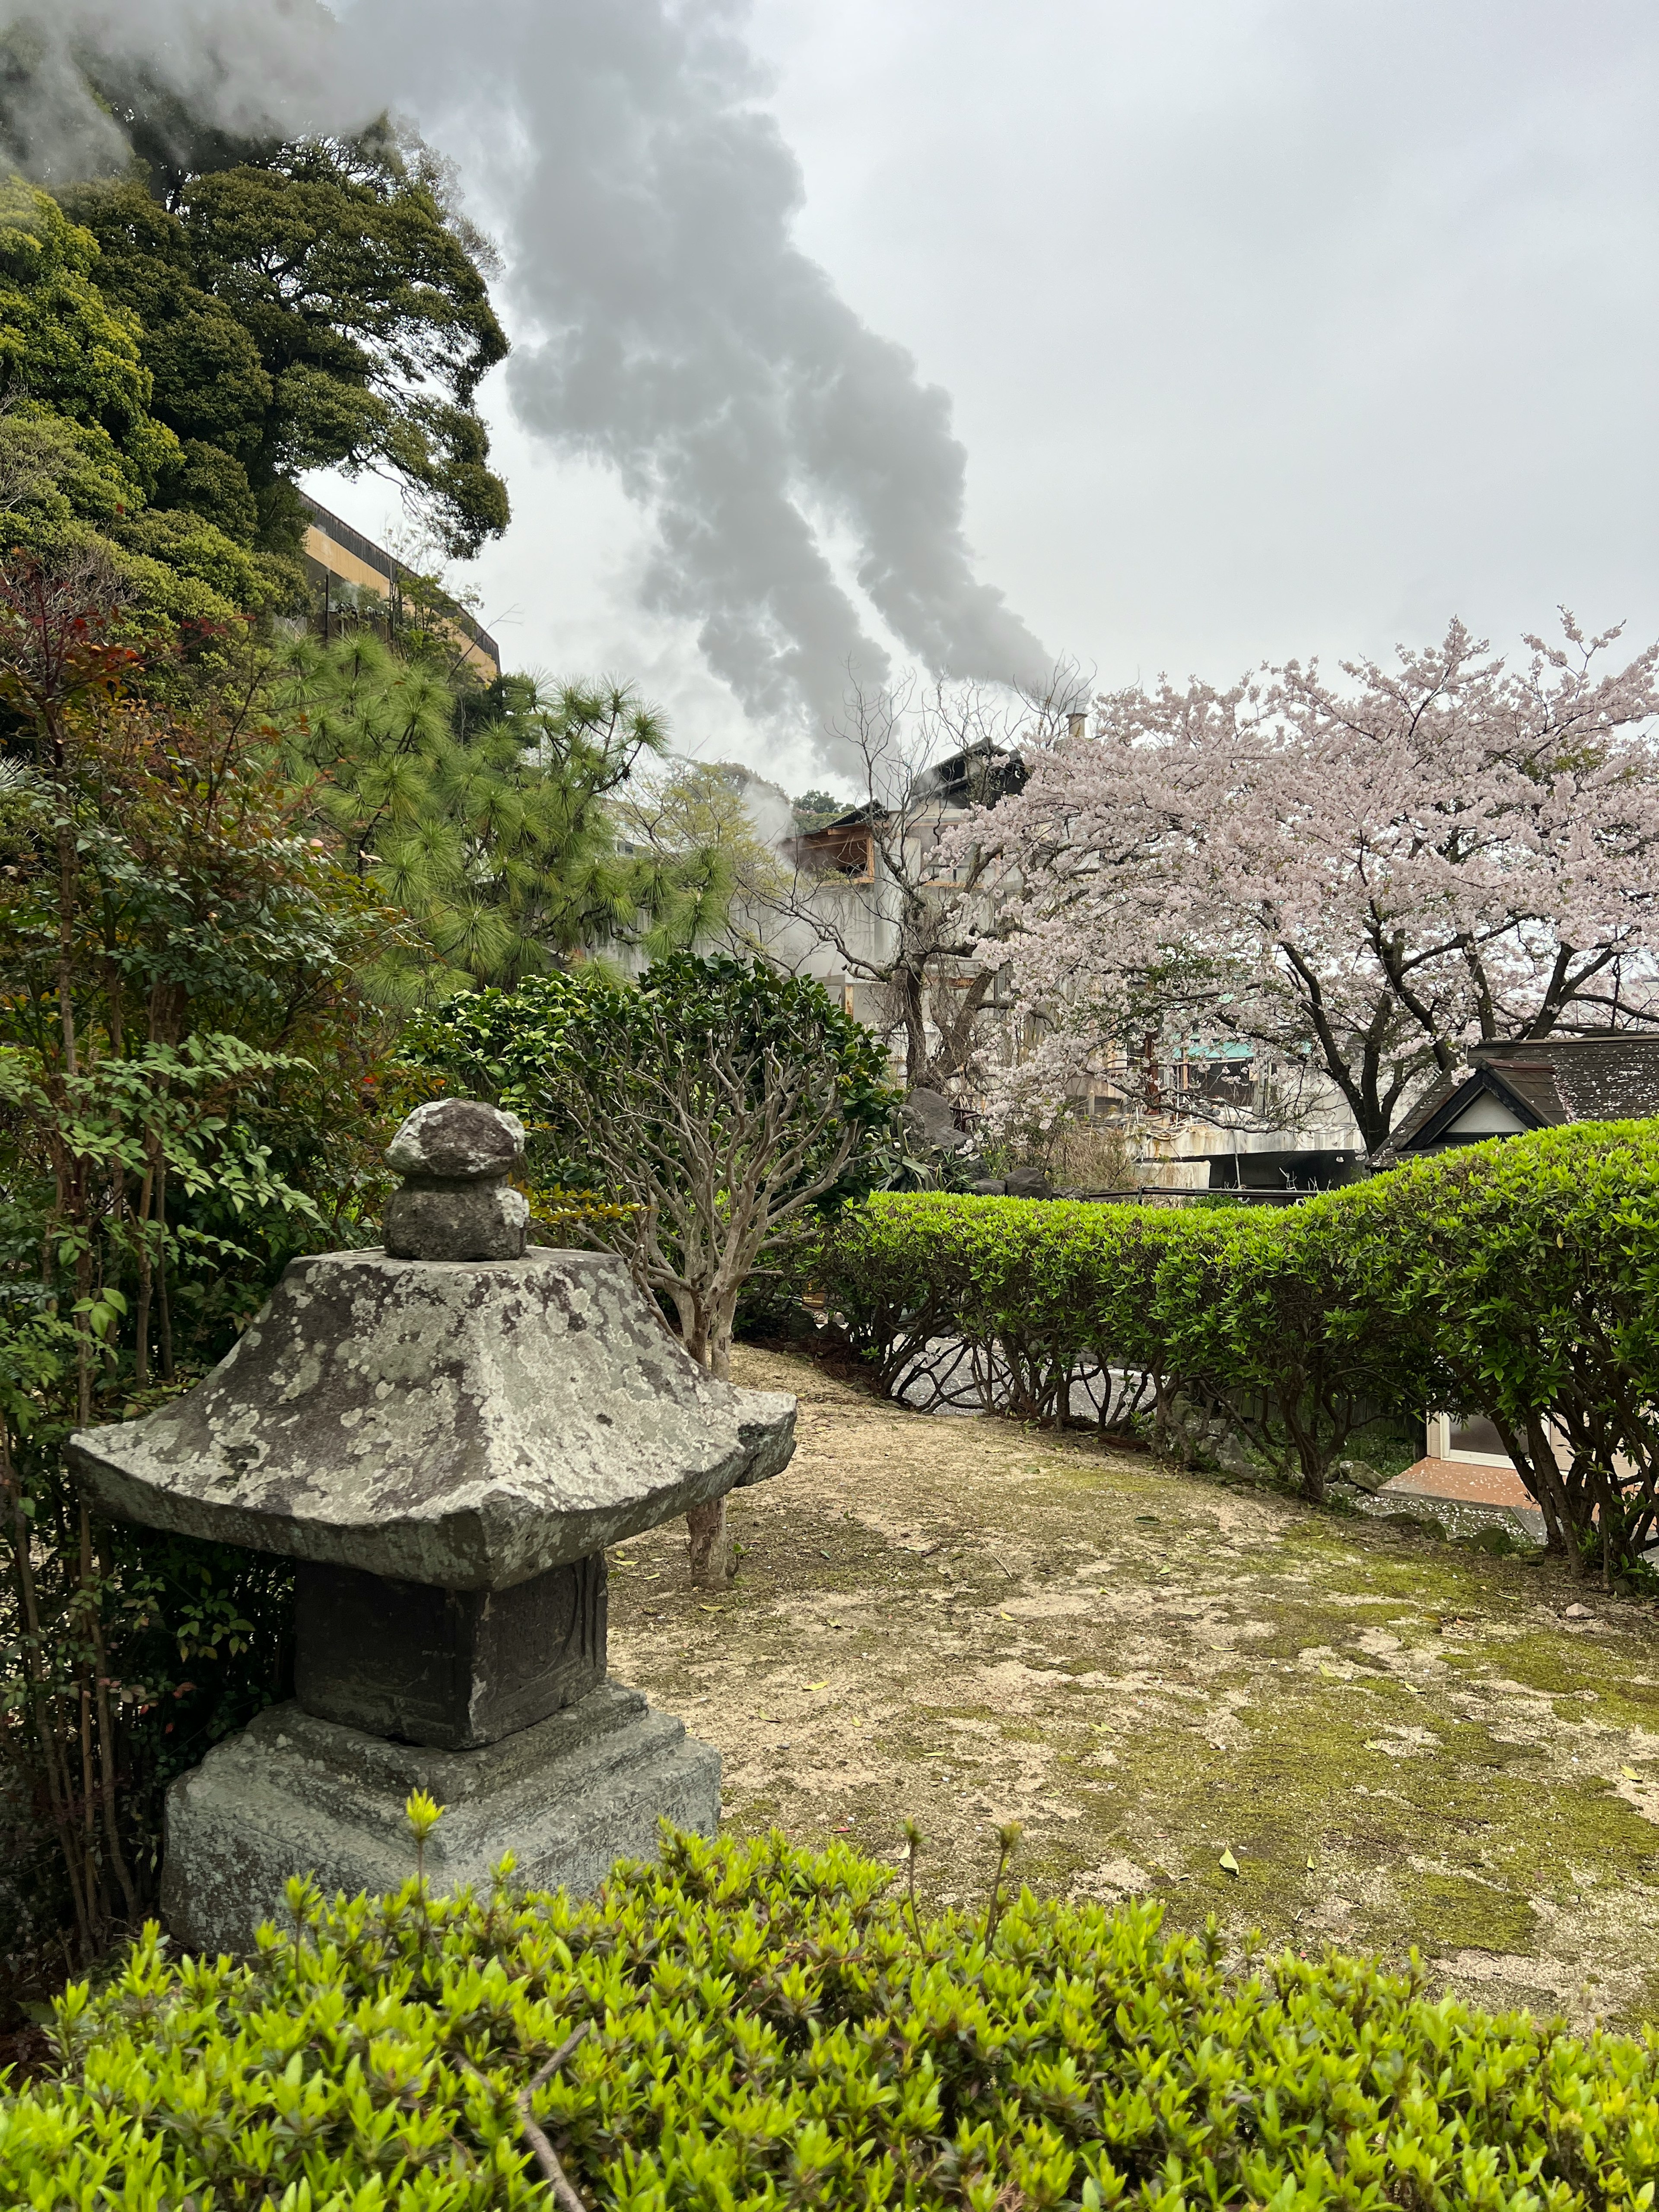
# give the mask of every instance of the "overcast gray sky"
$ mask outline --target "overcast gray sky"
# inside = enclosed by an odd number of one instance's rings
[[[658,44],[663,84],[628,98],[676,116],[677,145],[696,140],[702,78],[727,120],[749,49],[744,114],[774,118],[781,137],[744,140],[757,182],[732,161],[660,169],[677,225],[641,285],[676,274],[719,310],[684,340],[741,384],[747,336],[728,330],[784,292],[892,440],[863,450],[864,416],[835,416],[792,337],[787,449],[707,495],[755,519],[753,562],[799,563],[799,622],[769,660],[738,603],[757,588],[696,527],[708,453],[641,429],[605,416],[606,363],[549,344],[588,237],[582,297],[602,316],[630,241],[599,203],[565,222],[568,180],[552,157],[624,65],[609,43],[624,21],[649,42],[656,0],[357,0],[350,14],[514,255],[501,296],[520,356],[485,389],[518,520],[474,572],[508,659],[553,671],[632,673],[667,705],[689,749],[743,757],[796,788],[821,776],[809,732],[846,639],[898,670],[922,657],[986,673],[1030,648],[1093,665],[1104,684],[1168,671],[1227,678],[1260,658],[1374,651],[1437,633],[1455,611],[1506,647],[1565,601],[1588,623],[1659,635],[1654,428],[1659,9],[1611,0],[767,0],[685,8],[706,45]],[[380,528],[394,503],[371,481],[319,489],[363,527]],[[926,388],[942,387],[967,464],[957,536],[946,423]],[[778,198],[772,233],[744,228],[744,194]],[[783,235],[829,279],[807,297]],[[899,479],[915,453],[927,484],[901,513]],[[609,121],[625,162],[631,127],[626,100]],[[790,210],[786,148],[799,162],[805,198]],[[915,356],[911,386],[881,339]]]

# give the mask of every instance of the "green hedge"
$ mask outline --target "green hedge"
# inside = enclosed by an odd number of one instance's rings
[[[1426,1995],[1421,1981],[1335,1954],[1227,1965],[1217,1934],[1166,1936],[1154,1905],[1073,1908],[1020,1895],[987,1936],[981,1914],[921,1918],[884,1869],[842,1849],[813,1856],[773,1838],[744,1844],[669,1838],[661,1866],[621,1866],[592,1902],[557,1895],[429,1900],[414,1882],[395,1899],[323,1905],[298,1888],[297,1932],[269,1934],[252,1965],[169,1959],[151,1931],[100,1992],[72,1987],[56,2007],[60,2073],[0,2101],[0,2202],[38,2212],[216,2212],[258,2205],[290,2212],[492,2212],[552,2201],[527,2153],[515,2099],[575,2027],[588,2035],[531,2102],[532,2112],[582,2201],[612,2212],[733,2212],[734,2207],[934,2208],[999,2212],[1066,2207],[1256,2207],[1286,2212],[1390,2206],[1521,2212],[1650,2206],[1659,2167],[1659,2055],[1649,2043],[1599,2033],[1581,2040],[1525,2015],[1493,2018]]]
[[[959,1338],[986,1371],[995,1360],[1010,1411],[1030,1419],[1054,1419],[1068,1407],[1073,1376],[1091,1364],[1143,1377],[1159,1442],[1176,1392],[1224,1411],[1316,1497],[1354,1428],[1381,1405],[1413,1413],[1432,1403],[1493,1419],[1542,1508],[1553,1541],[1623,1568],[1655,1537],[1659,1507],[1659,1131],[1644,1122],[1581,1126],[1442,1153],[1282,1211],[1233,1206],[1193,1211],[942,1196],[877,1197],[841,1219],[816,1257],[817,1276],[844,1328],[888,1388],[898,1385],[930,1340]],[[1545,1439],[1548,1423],[1565,1439],[1567,1465],[1559,1471]]]
[[[1052,1421],[1066,1413],[1078,1374],[1093,1365],[1130,1376],[1128,1412],[1136,1421],[1147,1415],[1162,1446],[1176,1395],[1220,1407],[1316,1498],[1350,1433],[1381,1404],[1422,1404],[1431,1373],[1419,1331],[1396,1324],[1360,1326],[1367,1266],[1328,1202],[1273,1212],[1232,1208],[1197,1211],[931,1195],[876,1198],[843,1217],[817,1257],[819,1281],[847,1332],[889,1389],[901,1387],[932,1340],[957,1338],[1017,1417]],[[1102,1419],[1125,1419],[1122,1395]]]

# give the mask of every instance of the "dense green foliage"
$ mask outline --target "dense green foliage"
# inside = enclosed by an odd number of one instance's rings
[[[273,659],[243,635],[148,638],[39,572],[13,569],[0,579],[0,1535],[9,1564],[0,1601],[0,1717],[38,1792],[39,1829],[58,1846],[58,1889],[20,1904],[15,1863],[0,1869],[0,1959],[28,1952],[31,1931],[6,1920],[59,1912],[88,1956],[152,1892],[164,1783],[280,1689],[289,1586],[284,1571],[240,1553],[93,1522],[62,1462],[70,1429],[146,1409],[222,1356],[293,1252],[367,1238],[359,1217],[384,1184],[381,1074],[392,1034],[358,981],[401,927],[309,832],[308,800],[283,777],[270,722]]]
[[[506,489],[487,466],[488,437],[474,406],[477,382],[507,351],[478,263],[483,243],[447,208],[442,170],[422,145],[380,125],[353,138],[247,149],[234,164],[172,179],[165,200],[137,177],[68,187],[60,197],[102,249],[96,278],[107,300],[136,317],[143,364],[155,379],[156,415],[179,439],[184,457],[172,501],[273,550],[295,550],[301,525],[289,483],[302,470],[377,466],[408,484],[451,554],[469,555],[507,523]]]
[[[1407,1165],[1344,1195],[1339,1219],[1365,1256],[1370,1311],[1415,1326],[1429,1346],[1437,1368],[1437,1403],[1478,1410],[1493,1421],[1553,1531],[1611,1566],[1632,1561],[1659,1537],[1659,1125],[1650,1121],[1552,1130]]]
[[[931,1339],[959,1338],[1016,1413],[1055,1419],[1070,1407],[1072,1379],[1086,1365],[1138,1376],[1160,1431],[1176,1393],[1221,1409],[1316,1498],[1356,1424],[1382,1406],[1414,1413],[1434,1404],[1492,1418],[1545,1515],[1552,1541],[1610,1569],[1631,1565],[1659,1529],[1659,1133],[1643,1123],[1580,1126],[1448,1152],[1285,1210],[1194,1212],[932,1195],[877,1198],[842,1218],[812,1264],[850,1336],[889,1385],[898,1383]],[[1139,1403],[1133,1388],[1105,1408],[1118,1419]]]
[[[112,568],[126,590],[156,611],[177,617],[223,614],[293,589],[293,578],[252,552],[254,532],[220,511],[175,497],[194,466],[188,451],[154,409],[154,377],[142,359],[141,331],[134,317],[104,296],[97,241],[45,194],[15,182],[0,185],[0,526],[5,544],[59,562],[80,558]]]
[[[618,1206],[612,1218],[589,1220],[588,1233],[625,1255],[641,1287],[674,1302],[684,1341],[699,1361],[726,1373],[737,1299],[766,1242],[807,1207],[831,1208],[870,1183],[896,1105],[879,1042],[833,1004],[819,983],[734,958],[676,956],[652,966],[635,988],[591,967],[527,980],[514,994],[482,993],[420,1031],[421,1049],[460,1089],[509,1106],[532,1126],[532,1170],[544,1188],[588,1191]]]
[[[429,535],[451,556],[471,556],[508,520],[506,488],[488,466],[488,436],[475,404],[479,381],[507,350],[486,288],[493,250],[451,204],[447,167],[416,137],[382,121],[352,137],[257,143],[202,126],[137,70],[83,47],[76,60],[101,107],[122,118],[136,150],[123,173],[53,183],[51,194],[0,172],[0,541],[41,558],[90,557],[152,613],[201,619],[305,603],[301,550],[307,522],[295,481],[307,469],[373,469],[399,483]],[[20,158],[31,100],[50,108],[53,94],[33,73],[58,66],[29,31],[0,32],[0,130]],[[108,143],[82,149],[85,167],[107,168]]]
[[[1413,1331],[1360,1326],[1355,1318],[1366,1306],[1366,1260],[1326,1209],[1199,1211],[929,1194],[876,1200],[842,1219],[810,1263],[858,1349],[873,1362],[884,1384],[897,1386],[933,1340],[961,1339],[975,1362],[987,1399],[1028,1419],[1064,1418],[1077,1378],[1094,1368],[1118,1371],[1119,1389],[1102,1403],[1102,1419],[1127,1426],[1150,1416],[1158,1443],[1169,1443],[1170,1407],[1177,1396],[1219,1406],[1315,1498],[1350,1433],[1382,1403],[1421,1404],[1431,1373]]]
[[[423,1081],[393,1057],[399,1011],[547,963],[587,936],[674,942],[720,906],[725,878],[694,853],[672,863],[618,852],[605,803],[658,732],[628,691],[569,687],[544,699],[511,680],[483,692],[364,637],[313,650],[249,627],[171,623],[157,633],[80,593],[86,577],[17,565],[0,578],[0,1534],[10,1566],[0,1592],[0,1722],[40,1815],[12,1813],[33,1851],[0,1869],[0,1980],[27,1978],[58,1925],[88,1957],[154,1893],[167,1781],[285,1687],[292,1579],[284,1565],[92,1519],[65,1472],[62,1445],[71,1427],[144,1412],[220,1358],[295,1253],[373,1240],[386,1176],[380,1151]]]
[[[541,689],[528,678],[509,677],[483,691],[461,689],[428,659],[412,659],[362,633],[329,644],[301,646],[282,692],[289,726],[286,753],[293,774],[310,783],[320,820],[359,878],[417,922],[418,941],[401,948],[377,969],[377,984],[389,998],[431,1004],[472,987],[506,986],[589,946],[639,944],[663,954],[720,923],[731,887],[732,870],[719,847],[691,848],[670,857],[620,850],[611,805],[641,762],[662,750],[662,723],[629,688],[612,684]]]
[[[661,1865],[619,1865],[591,1902],[557,1894],[432,1899],[414,1880],[395,1898],[327,1904],[296,1881],[292,1931],[268,1930],[252,1963],[169,1959],[152,1929],[99,1992],[75,1985],[55,2005],[58,2073],[0,2104],[0,2196],[33,2212],[273,2206],[295,2212],[528,2212],[550,2197],[529,2156],[516,2099],[575,2029],[588,2031],[530,2105],[580,2200],[608,2212],[713,2212],[713,2208],[1093,2208],[1273,2207],[1275,2212],[1407,2206],[1430,2212],[1560,2212],[1648,2205],[1659,2166],[1659,2059],[1650,2044],[1597,2033],[1583,2041],[1527,2015],[1492,2018],[1339,1954],[1224,1965],[1218,1935],[1164,1936],[1155,1905],[1073,1907],[995,1892],[986,1909],[923,1918],[884,1869],[841,1848],[811,1856],[774,1837],[741,1844],[668,1837]]]

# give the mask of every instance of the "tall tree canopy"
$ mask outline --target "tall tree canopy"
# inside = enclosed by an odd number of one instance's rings
[[[422,145],[383,122],[351,139],[308,140],[247,152],[233,166],[176,179],[164,200],[138,175],[63,188],[62,204],[99,241],[99,288],[138,319],[141,359],[155,377],[156,414],[179,438],[185,459],[171,487],[174,499],[273,551],[295,549],[303,524],[290,480],[304,469],[378,469],[402,482],[451,555],[471,556],[509,519],[506,487],[487,467],[488,436],[474,404],[479,380],[508,350],[480,265],[489,248],[447,205],[443,167]]]
[[[307,469],[374,470],[399,484],[422,526],[452,557],[468,557],[505,527],[510,509],[476,405],[478,382],[508,349],[485,283],[493,250],[453,205],[449,167],[414,135],[383,119],[351,136],[257,142],[208,125],[132,64],[78,48],[73,64],[58,46],[15,24],[0,33],[0,176],[15,161],[52,196],[12,179],[0,212],[0,367],[9,415],[104,430],[129,465],[118,467],[94,440],[51,428],[9,437],[26,465],[0,465],[0,502],[27,518],[7,542],[58,550],[66,520],[106,534],[152,605],[188,615],[299,599],[305,517],[295,481]],[[81,105],[100,127],[76,152],[52,140],[52,158],[33,143],[29,121],[62,104],[64,69],[80,72]],[[195,588],[168,592],[168,572],[194,580]]]
[[[0,185],[0,543],[63,563],[95,553],[121,571],[129,593],[171,615],[215,615],[255,604],[282,586],[272,563],[252,554],[252,527],[222,529],[210,513],[168,507],[172,490],[191,473],[191,456],[153,406],[154,377],[142,360],[140,328],[131,313],[112,304],[101,289],[98,243],[43,192],[14,179]]]

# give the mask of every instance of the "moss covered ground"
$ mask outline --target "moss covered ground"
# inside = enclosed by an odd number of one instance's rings
[[[927,1838],[920,1883],[941,1903],[984,1894],[1000,1821],[1024,1823],[1020,1869],[1033,1887],[1073,1897],[1157,1896],[1182,1926],[1217,1913],[1232,1935],[1318,1952],[1327,1942],[1400,1960],[1415,1945],[1442,1981],[1469,1997],[1631,2026],[1659,2007],[1659,1609],[1584,1589],[1548,1560],[1499,1559],[1405,1528],[1323,1510],[1008,1421],[921,1417],[830,1378],[804,1360],[739,1348],[736,1379],[799,1395],[799,1449],[781,1478],[732,1500],[741,1571],[724,1597],[686,1588],[683,1532],[665,1528],[611,1554],[611,1669],[719,1746],[726,1759],[726,1821],[744,1833],[776,1824],[803,1844],[835,1833],[896,1859],[907,1817]]]

